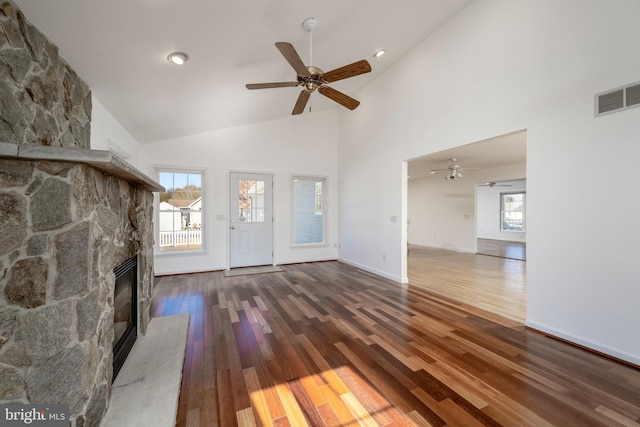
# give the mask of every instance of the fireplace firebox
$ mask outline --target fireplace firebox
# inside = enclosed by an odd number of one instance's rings
[[[137,256],[133,256],[122,264],[114,269],[115,278],[114,309],[113,374],[113,378],[115,379],[132,347],[137,337],[137,295],[138,279]]]

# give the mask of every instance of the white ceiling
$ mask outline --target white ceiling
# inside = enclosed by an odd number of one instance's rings
[[[319,21],[313,36],[313,64],[328,71],[364,58],[372,64],[372,73],[330,84],[335,88],[365,103],[366,99],[358,98],[358,91],[473,0],[326,0],[322,2],[306,0],[239,0],[235,1],[207,0],[51,0],[14,0],[28,19],[59,47],[61,55],[88,84],[97,98],[141,144],[223,128],[271,120],[290,115],[301,88],[282,88],[249,91],[243,86],[247,83],[295,81],[295,73],[275,47],[274,42],[285,41],[292,43],[306,64],[309,57],[309,36],[300,26],[304,18],[315,17]],[[314,111],[330,108],[344,108],[315,92],[309,102]],[[189,53],[189,60],[182,68],[171,64],[165,58],[172,51],[183,51]],[[382,47],[389,53],[375,60],[372,54]]]
[[[430,170],[446,168],[450,165],[452,158],[457,158],[456,163],[463,168],[472,168],[476,167],[485,170],[508,165],[513,165],[526,163],[526,130],[516,132],[442,151],[408,161],[408,174],[411,180],[433,177]],[[435,175],[441,179],[443,175]]]

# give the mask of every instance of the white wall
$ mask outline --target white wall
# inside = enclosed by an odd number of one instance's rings
[[[476,184],[485,182],[515,178],[526,176],[525,164],[520,164],[496,168],[466,171],[462,180],[447,181],[441,176],[432,176],[422,179],[409,180],[407,206],[409,224],[408,229],[408,242],[411,244],[463,252],[476,253],[476,238],[480,233],[480,226],[476,227],[476,221],[480,224],[487,212],[480,209],[481,203],[480,196],[485,188],[478,189],[478,212],[476,212]],[[496,229],[499,225],[494,206],[491,212]]]
[[[156,275],[201,271],[228,269],[228,235],[229,171],[271,173],[274,178],[274,260],[276,264],[333,259],[337,259],[337,113],[332,111],[288,117],[284,119],[141,145],[140,152],[141,169],[153,177],[157,166],[201,168],[206,170],[204,208],[206,216],[203,220],[207,250],[200,254],[157,254],[154,261]],[[327,245],[302,248],[291,248],[291,238],[291,176],[296,174],[326,177],[327,216],[326,221]]]
[[[112,150],[118,154],[134,167],[139,168],[139,143],[111,114],[100,102],[93,94],[92,100],[91,139],[90,145],[91,149],[102,150]]]
[[[526,209],[527,203],[525,195],[525,232],[502,231],[501,226],[501,194],[512,192],[526,192],[526,180],[517,180],[515,181],[502,181],[498,182],[498,186],[488,187],[476,186],[476,234],[477,238],[522,242],[526,242]],[[571,215],[567,214],[563,220],[572,220]]]
[[[630,53],[638,51],[640,4],[637,0],[523,0],[516,2],[497,0],[477,0],[358,94],[362,104],[356,111],[339,115],[340,259],[389,276],[406,279],[406,250],[402,222],[389,222],[389,214],[401,217],[407,212],[405,160],[527,128],[527,190],[528,204],[527,241],[528,325],[640,365],[640,343],[639,276],[640,234],[637,163],[640,147],[637,141],[640,119],[640,108],[594,118],[594,94],[640,80],[640,55]],[[567,223],[556,220],[560,209],[575,213],[574,221]],[[615,186],[611,186],[609,177],[615,177]]]
[[[442,176],[408,181],[408,217],[409,223],[408,240],[410,244],[464,252],[475,252],[475,220],[474,181],[469,179],[472,172],[465,172],[463,180],[445,181]]]

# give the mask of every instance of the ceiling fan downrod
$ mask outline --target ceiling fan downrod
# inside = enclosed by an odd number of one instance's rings
[[[318,23],[317,19],[312,17],[304,20],[302,24],[302,28],[309,33],[309,62],[307,68],[312,76],[314,75],[322,75],[322,70],[318,69],[313,66],[313,32]],[[313,78],[307,80],[305,86],[308,91],[311,92],[315,91],[319,86],[318,82]],[[311,112],[312,110],[311,102],[309,100],[308,105],[308,111]]]
[[[304,20],[302,24],[302,28],[309,33],[309,41],[310,45],[309,50],[309,62],[308,66],[313,66],[313,62],[312,58],[313,50],[312,51],[313,43],[313,32],[316,27],[318,22],[316,18],[311,17]]]

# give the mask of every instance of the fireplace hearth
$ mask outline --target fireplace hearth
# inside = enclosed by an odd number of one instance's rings
[[[115,379],[135,342],[137,337],[137,291],[138,283],[137,254],[114,269],[115,280],[114,293],[114,318],[113,365],[113,378]]]

